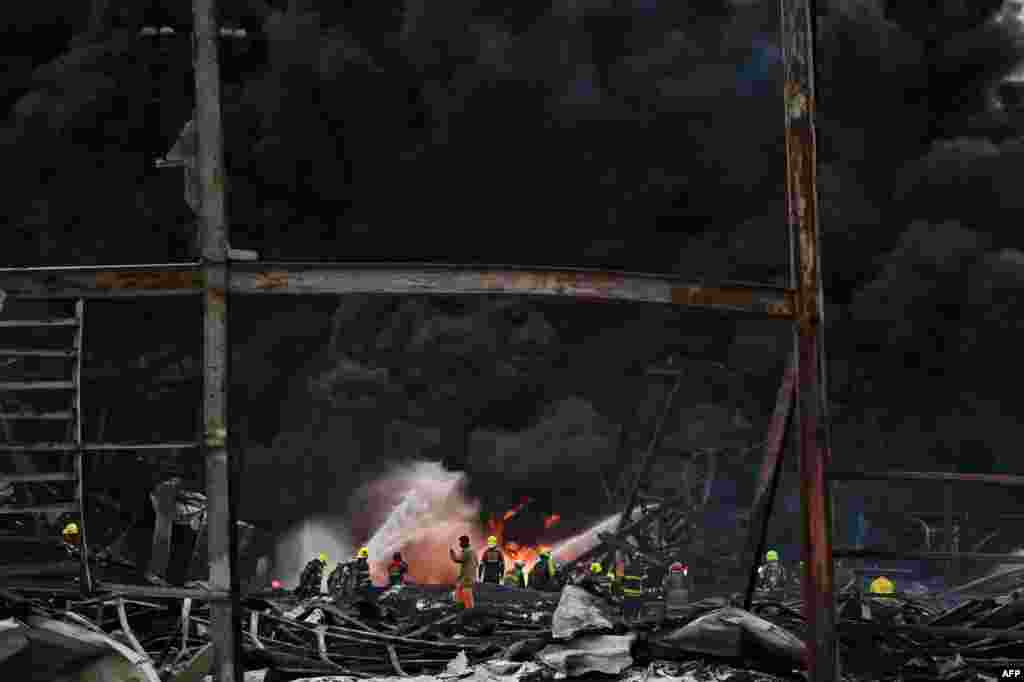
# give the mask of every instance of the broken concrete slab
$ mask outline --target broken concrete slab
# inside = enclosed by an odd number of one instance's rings
[[[564,644],[559,643],[549,645],[538,654],[538,659],[543,663],[557,672],[572,677],[594,672],[619,675],[633,664],[631,648],[637,638],[636,634],[631,633],[623,636],[607,635],[585,635]]]
[[[610,632],[614,627],[611,605],[601,598],[575,586],[567,586],[563,590],[557,607],[552,618],[552,636],[558,640],[567,640],[585,632]]]

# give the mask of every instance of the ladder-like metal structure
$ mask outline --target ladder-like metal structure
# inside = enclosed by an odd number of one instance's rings
[[[0,443],[0,451],[22,453],[35,457],[53,458],[55,452],[64,465],[64,470],[7,474],[1,475],[4,482],[18,488],[59,483],[71,483],[71,499],[53,501],[47,504],[7,505],[0,507],[0,515],[26,515],[71,514],[79,527],[80,586],[84,594],[92,593],[92,586],[85,518],[86,509],[83,454],[81,381],[83,360],[84,299],[73,301],[73,313],[69,317],[45,319],[6,319],[0,316],[0,330],[23,329],[45,329],[63,333],[71,332],[72,339],[64,339],[65,347],[55,348],[0,347],[0,358],[9,358],[4,368],[14,367],[7,374],[17,374],[30,358],[68,360],[67,377],[57,379],[26,376],[19,380],[0,380],[0,400],[6,395],[38,394],[42,392],[70,393],[67,410],[32,409],[30,399],[3,402],[18,406],[16,410],[0,412],[0,419],[6,423],[6,442]],[[63,436],[41,448],[38,442],[20,442],[14,438],[14,426],[10,423],[27,421],[65,425]],[[14,498],[28,497],[25,490],[14,490]]]

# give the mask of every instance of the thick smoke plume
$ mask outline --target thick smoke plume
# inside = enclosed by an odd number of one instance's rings
[[[297,585],[302,570],[309,560],[321,553],[327,553],[328,563],[325,578],[338,562],[348,560],[354,552],[348,529],[348,525],[343,518],[323,515],[306,519],[296,524],[283,534],[277,544],[275,555],[274,574],[271,578],[281,580],[286,586],[293,587]]]

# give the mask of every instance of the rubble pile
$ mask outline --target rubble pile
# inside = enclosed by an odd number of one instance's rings
[[[624,620],[614,600],[572,584],[555,593],[478,584],[476,608],[460,611],[445,587],[405,585],[365,597],[299,599],[281,590],[244,598],[242,640],[247,682],[354,682],[361,679],[402,680],[525,681],[572,678],[592,679],[765,682],[801,679],[806,651],[800,600],[759,592],[749,611],[738,608],[738,597],[695,600],[669,618],[663,612]],[[52,600],[30,599],[13,591],[0,591],[0,679],[104,680],[111,682],[205,682],[213,667],[208,603],[186,599],[131,600],[113,594],[56,608]],[[1003,595],[985,594],[984,584],[973,598],[955,594],[866,594],[853,589],[837,596],[843,681],[847,682],[940,680],[951,682],[998,679],[1003,669],[1024,666],[1024,601],[1017,590]]]

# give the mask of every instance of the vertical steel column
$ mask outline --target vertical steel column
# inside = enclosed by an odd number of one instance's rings
[[[203,349],[204,365],[203,432],[208,512],[208,550],[210,589],[231,592],[230,599],[211,603],[211,638],[214,649],[213,679],[219,682],[235,682],[241,679],[239,630],[241,626],[235,570],[235,527],[234,488],[227,444],[228,345],[227,309],[228,287],[228,233],[225,208],[225,175],[223,157],[215,0],[194,0],[194,60],[196,91],[197,171],[199,183],[201,259],[205,285]]]
[[[954,553],[953,484],[953,482],[946,482],[943,487],[943,506],[945,546],[945,551],[949,553]],[[956,567],[956,560],[952,558],[946,562],[945,571],[945,577],[946,585],[945,589],[950,589],[955,581]]]
[[[75,483],[76,487],[75,494],[79,509],[79,546],[81,567],[80,574],[80,588],[82,596],[86,597],[92,594],[93,586],[89,560],[86,517],[87,503],[84,456],[83,450],[81,380],[84,351],[84,300],[77,300],[75,304],[75,318],[77,323],[74,340],[74,358],[73,381],[74,385],[73,410],[73,442],[76,448],[74,454]]]
[[[796,333],[797,357],[797,395],[805,567],[803,578],[804,613],[808,624],[808,682],[834,682],[838,671],[829,496],[825,469],[829,458],[827,396],[822,374],[822,347],[819,336],[819,326],[823,321],[818,228],[817,222],[814,54],[815,16],[813,0],[780,0],[781,30],[784,76],[787,219],[797,263],[798,312]]]

